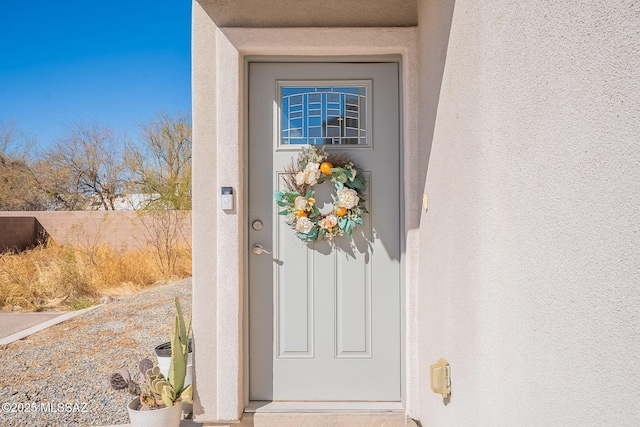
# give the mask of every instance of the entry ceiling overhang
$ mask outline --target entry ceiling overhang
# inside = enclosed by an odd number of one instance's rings
[[[197,0],[218,27],[379,27],[417,26],[417,0]]]

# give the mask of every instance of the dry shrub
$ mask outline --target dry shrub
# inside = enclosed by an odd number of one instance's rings
[[[142,243],[152,252],[157,266],[164,275],[172,276],[184,274],[184,268],[180,260],[184,257],[186,249],[190,252],[189,240],[186,235],[191,231],[185,229],[185,218],[188,211],[172,210],[151,210],[147,211],[139,211],[139,219],[144,226],[143,231],[144,238]],[[191,267],[189,264],[189,272]]]
[[[6,310],[18,305],[22,310],[39,311],[50,307],[65,306],[77,306],[79,301],[90,299],[97,299],[103,296],[129,294],[159,281],[183,278],[191,276],[191,249],[187,246],[175,247],[175,268],[168,272],[157,264],[157,251],[151,247],[141,250],[127,250],[117,251],[105,245],[86,247],[62,246],[50,243],[19,253],[8,253],[0,254],[0,308]]]

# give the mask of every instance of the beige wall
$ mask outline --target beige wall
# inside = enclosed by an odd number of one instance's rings
[[[53,241],[60,244],[68,244],[82,246],[92,246],[100,244],[106,244],[117,249],[130,249],[144,247],[151,236],[150,232],[158,222],[151,217],[141,219],[141,213],[136,211],[60,211],[4,212],[0,211],[0,224],[6,223],[5,218],[35,218],[40,225]],[[184,211],[179,213],[174,217],[166,217],[164,224],[174,229],[179,228],[179,234],[186,244],[191,244],[191,212]],[[171,212],[166,214],[170,216],[176,213]],[[0,237],[3,232],[0,228]]]
[[[523,1],[419,0],[418,29],[226,28],[235,13],[243,19],[242,7],[229,10],[230,1],[193,2],[193,31],[194,231],[194,333],[196,344],[196,421],[236,420],[244,406],[246,379],[243,375],[244,275],[244,122],[244,55],[349,55],[400,54],[403,60],[405,179],[406,411],[427,426],[634,425],[640,417],[640,366],[636,360],[640,347],[639,239],[640,113],[640,55],[637,29],[640,13],[635,1],[551,2]],[[430,391],[428,366],[442,356],[452,364],[453,396],[447,403]],[[224,212],[219,207],[219,187],[230,185],[236,190],[236,211]],[[411,48],[416,32],[419,36],[419,62]],[[421,210],[422,192],[429,195],[429,211]],[[214,6],[227,7],[219,18]],[[251,20],[237,25],[252,27]]]
[[[422,136],[433,135],[425,190],[429,197],[429,209],[420,219],[420,330],[421,390],[419,416],[424,426],[636,426],[640,419],[640,290],[640,56],[640,8],[635,0],[550,2],[497,0],[493,2],[425,0],[420,2]],[[444,356],[452,365],[453,394],[449,403],[430,391],[427,365]],[[432,50],[433,43],[441,43],[443,36],[435,26],[450,25],[448,47],[439,53]],[[440,62],[445,64],[442,82],[437,91],[433,86]],[[436,114],[432,117],[433,95],[438,97]]]
[[[236,2],[227,0],[197,0],[203,6],[209,17],[218,28],[231,27],[273,28],[278,27],[368,27],[415,26],[417,22],[417,0],[325,0],[321,1],[313,0],[242,0],[241,5]]]

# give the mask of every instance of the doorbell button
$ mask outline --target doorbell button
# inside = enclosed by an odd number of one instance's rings
[[[221,201],[222,209],[225,210],[233,210],[234,206],[233,197],[233,191],[232,187],[222,187],[221,190]]]

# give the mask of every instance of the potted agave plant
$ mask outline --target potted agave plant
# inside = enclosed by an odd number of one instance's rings
[[[141,378],[139,383],[134,381],[128,370],[124,369],[118,373],[113,373],[110,378],[111,387],[116,390],[127,389],[135,397],[127,406],[132,427],[179,427],[182,413],[182,402],[190,403],[192,399],[192,384],[185,385],[185,379],[187,371],[188,351],[188,340],[191,330],[191,320],[186,327],[178,298],[175,301],[177,313],[174,329],[171,338],[171,360],[167,377],[160,372],[160,368],[148,359],[142,359],[138,365]]]

